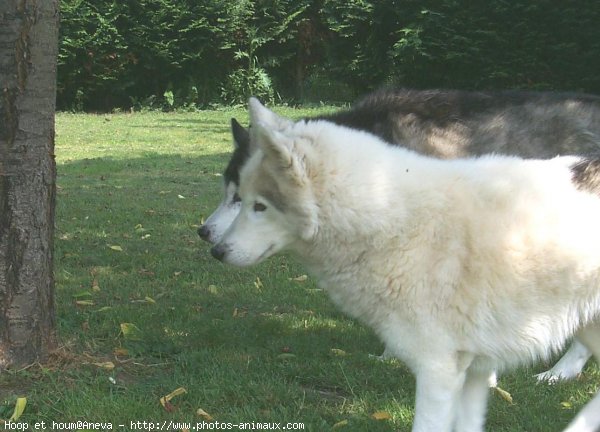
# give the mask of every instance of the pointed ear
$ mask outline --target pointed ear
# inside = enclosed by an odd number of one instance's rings
[[[237,148],[239,148],[245,151],[250,148],[250,135],[247,129],[242,126],[235,118],[231,118],[231,127],[234,145]]]
[[[276,114],[261,104],[258,99],[251,97],[249,100],[249,111],[251,126],[261,123],[271,128],[281,130],[286,126],[294,123],[290,120]]]
[[[292,154],[291,149],[293,143],[291,139],[282,133],[272,129],[268,126],[259,122],[252,127],[256,147],[262,150],[267,158],[274,162],[277,167],[284,168],[289,168],[292,164]]]

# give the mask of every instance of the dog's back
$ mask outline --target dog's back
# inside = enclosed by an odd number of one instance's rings
[[[442,158],[453,158],[494,153],[520,156],[526,158],[550,158],[558,155],[585,154],[600,151],[600,97],[583,94],[511,91],[489,92],[447,91],[434,90],[424,91],[396,89],[387,89],[372,93],[354,105],[351,109],[320,117],[340,125],[368,131],[391,143],[399,143],[420,153]]]

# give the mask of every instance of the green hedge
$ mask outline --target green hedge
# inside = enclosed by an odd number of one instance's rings
[[[347,101],[366,91],[387,84],[419,88],[432,87],[474,88],[526,88],[582,91],[600,93],[600,75],[596,64],[600,54],[600,10],[594,1],[491,1],[483,2],[386,0],[62,0],[58,105],[60,109],[97,110],[161,107],[165,109],[241,103],[251,94],[288,101]]]

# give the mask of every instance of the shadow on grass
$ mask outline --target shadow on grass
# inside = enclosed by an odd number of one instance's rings
[[[209,255],[209,246],[197,237],[196,230],[202,217],[208,216],[220,201],[221,179],[219,175],[230,155],[224,153],[208,157],[185,157],[150,154],[146,157],[127,159],[91,159],[59,165],[55,249],[58,323],[61,339],[77,351],[113,361],[122,377],[125,369],[135,379],[122,379],[123,392],[136,400],[142,390],[155,401],[178,385],[188,388],[190,403],[219,414],[223,418],[288,419],[285,421],[307,421],[315,430],[348,418],[360,430],[396,430],[399,423],[376,422],[368,416],[392,400],[401,400],[404,406],[410,406],[413,387],[411,375],[399,364],[381,363],[369,358],[369,354],[380,354],[382,347],[370,331],[339,314],[310,279],[301,283],[292,279],[306,272],[289,257],[279,255],[258,266],[240,270],[220,264]],[[73,380],[93,386],[99,375],[112,373],[100,370],[90,376],[72,371]],[[67,412],[76,398],[69,390],[61,399]]]

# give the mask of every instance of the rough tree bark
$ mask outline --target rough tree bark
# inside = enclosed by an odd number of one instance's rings
[[[0,0],[0,370],[9,367],[18,367],[44,360],[55,342],[53,255],[53,240],[55,193],[54,126],[56,86],[56,68],[58,45],[58,0]]]

